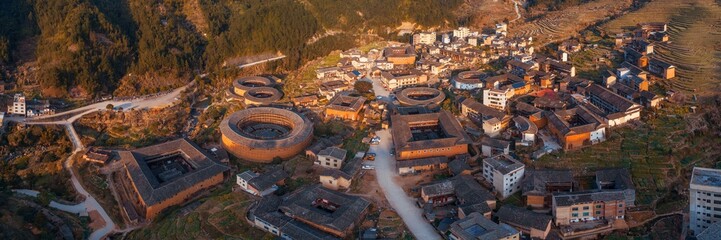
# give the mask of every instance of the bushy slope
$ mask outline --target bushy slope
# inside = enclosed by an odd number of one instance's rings
[[[112,92],[121,87],[124,92],[149,92],[163,90],[156,81],[186,81],[193,73],[219,69],[229,59],[245,55],[273,52],[281,52],[289,57],[275,67],[279,70],[289,70],[297,68],[308,59],[324,55],[337,48],[347,48],[354,44],[353,38],[359,34],[378,34],[382,37],[393,35],[392,31],[404,21],[413,22],[423,26],[454,26],[456,21],[452,10],[462,4],[461,0],[270,0],[84,0],[4,0],[0,4],[0,66],[11,67],[28,61],[37,63],[37,79],[44,95],[52,97],[90,96]],[[19,54],[20,45],[29,43],[34,44],[34,54]],[[325,34],[329,32],[342,34]]]

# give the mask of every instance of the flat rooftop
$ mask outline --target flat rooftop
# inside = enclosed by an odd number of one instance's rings
[[[708,168],[694,167],[691,182],[692,185],[708,186],[713,187],[721,187],[721,169],[712,169]]]

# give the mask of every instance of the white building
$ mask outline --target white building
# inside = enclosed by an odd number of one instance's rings
[[[469,36],[470,36],[471,32],[469,28],[463,27],[459,27],[458,29],[454,30],[453,31],[453,37],[463,39]]]
[[[423,44],[427,45],[431,45],[435,43],[437,37],[435,32],[422,32],[413,35],[412,41],[414,45]]]
[[[286,178],[288,177],[287,173],[280,168],[277,168],[272,170],[265,173],[259,174],[249,170],[236,175],[236,184],[244,191],[256,196],[265,196],[271,194],[279,189],[278,183],[283,183]]]
[[[506,23],[497,23],[496,26],[496,34],[503,35],[505,36],[507,34],[508,26]]]
[[[695,167],[692,174],[689,190],[690,200],[690,228],[696,235],[712,226],[712,224],[721,222],[721,170]]]
[[[346,149],[342,149],[337,147],[330,147],[320,151],[317,155],[319,159],[314,163],[317,165],[323,166],[323,167],[339,169],[342,165],[347,153]]]
[[[509,155],[503,154],[492,157],[483,159],[483,175],[486,181],[490,183],[494,186],[494,190],[504,199],[512,195],[520,190],[520,183],[523,177],[525,170],[525,165],[520,162]]]
[[[8,107],[8,113],[11,114],[22,115],[26,115],[26,99],[24,95],[17,93],[19,94],[15,94],[13,100],[13,104],[9,106]]]
[[[504,110],[506,107],[509,99],[513,97],[514,93],[512,88],[508,88],[504,89],[483,89],[483,104],[487,106],[501,110]]]

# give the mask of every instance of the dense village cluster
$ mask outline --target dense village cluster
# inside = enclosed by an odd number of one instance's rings
[[[404,194],[414,197],[413,205],[442,237],[455,240],[488,239],[520,239],[522,235],[540,239],[590,237],[626,228],[626,211],[635,206],[636,193],[630,170],[623,168],[597,169],[591,186],[582,186],[570,170],[530,168],[525,164],[555,151],[573,151],[608,140],[610,132],[623,126],[639,124],[643,111],[662,107],[663,97],[650,89],[658,80],[675,78],[674,66],[654,56],[653,43],[668,41],[665,23],[641,23],[632,33],[615,36],[617,47],[625,59],[618,69],[603,72],[600,79],[579,78],[569,56],[585,47],[577,40],[564,41],[548,56],[534,52],[533,38],[509,37],[507,24],[501,23],[492,28],[477,32],[462,27],[449,32],[420,32],[412,35],[412,43],[389,43],[387,47],[366,51],[353,49],[341,52],[337,64],[315,69],[317,93],[286,97],[282,90],[283,80],[273,76],[251,76],[236,79],[224,92],[224,100],[242,106],[242,110],[228,114],[218,127],[221,137],[218,148],[207,151],[185,138],[127,151],[112,151],[92,148],[83,155],[87,161],[112,166],[118,201],[124,218],[133,223],[151,221],[168,208],[184,204],[230,177],[234,179],[236,194],[249,194],[254,200],[243,222],[285,239],[326,239],[349,238],[375,239],[377,229],[362,224],[377,203],[349,191],[364,172],[379,171],[379,157],[394,163],[393,174],[404,178],[433,172],[444,177],[423,183]],[[721,171],[700,168],[694,170],[691,185],[691,229],[698,233],[719,227]],[[370,150],[351,152],[343,144],[344,136],[316,136],[314,126],[332,121],[351,127],[379,130],[361,138]],[[291,192],[281,191],[292,174],[281,166],[282,162],[300,155],[319,169],[317,182],[299,187]],[[46,101],[26,101],[22,95],[15,95],[9,114],[32,116],[52,113]],[[234,172],[227,164],[230,157],[266,166],[263,171],[247,170]],[[515,195],[522,197],[519,205],[497,203]],[[358,92],[360,83],[373,87],[367,92]],[[531,153],[519,155],[518,148]]]

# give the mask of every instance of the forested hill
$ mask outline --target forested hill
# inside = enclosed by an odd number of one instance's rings
[[[357,34],[370,33],[386,36],[393,36],[395,28],[405,21],[428,27],[439,26],[453,26],[456,22],[453,12],[464,0],[2,0],[0,5],[0,64],[7,71],[31,62],[35,67],[32,81],[38,81],[43,94],[48,97],[91,96],[108,93],[123,94],[140,94],[163,90],[187,81],[194,73],[217,69],[227,60],[240,56],[271,52],[281,52],[289,57],[276,67],[282,70],[291,70],[300,66],[305,60],[326,54],[333,49],[351,47]],[[2,80],[17,81],[14,77],[3,73]],[[329,30],[340,33],[323,35]],[[319,39],[308,40],[319,36],[326,36]]]

